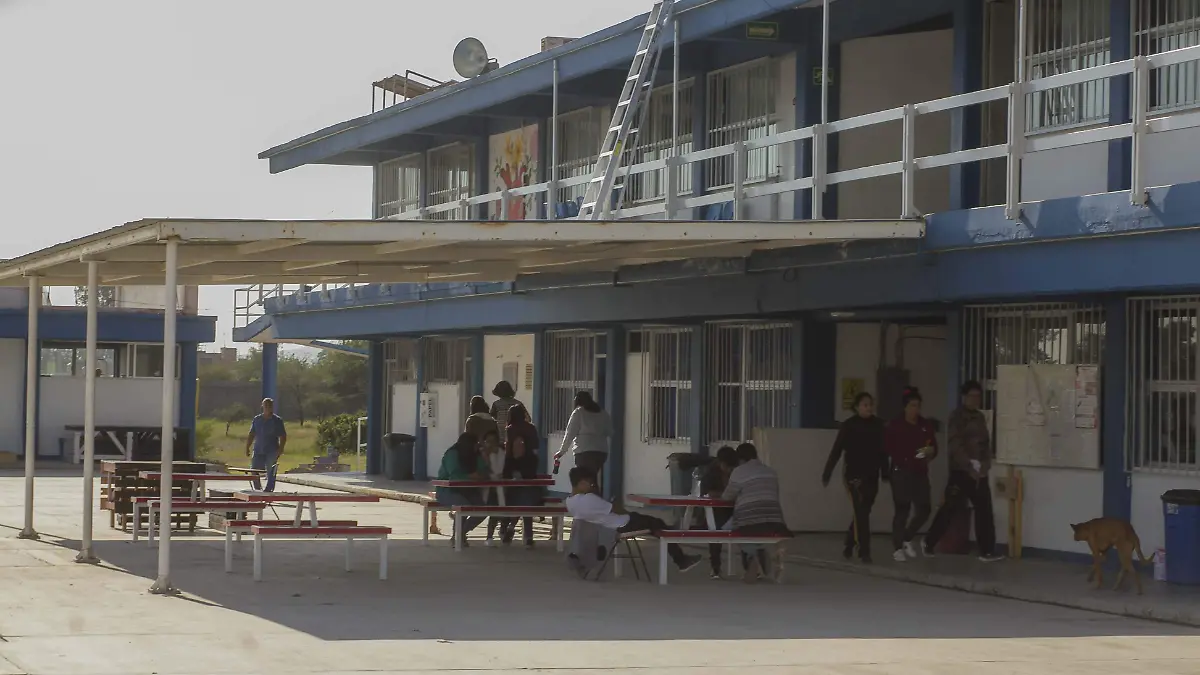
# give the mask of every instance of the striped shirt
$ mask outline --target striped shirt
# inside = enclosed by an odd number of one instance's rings
[[[506,429],[509,423],[509,412],[512,407],[520,403],[516,398],[500,398],[492,403],[490,412],[498,424],[500,437],[502,443],[507,443],[506,433]]]
[[[778,476],[774,470],[755,459],[744,463],[733,470],[722,499],[735,502],[732,519],[734,529],[760,524],[785,524],[780,502]]]

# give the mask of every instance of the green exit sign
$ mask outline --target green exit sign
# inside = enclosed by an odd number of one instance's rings
[[[756,40],[764,40],[775,41],[779,39],[780,31],[779,23],[775,22],[750,22],[746,24],[746,35],[747,39]]]

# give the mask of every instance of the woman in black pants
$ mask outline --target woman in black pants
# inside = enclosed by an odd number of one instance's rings
[[[891,483],[895,510],[893,522],[893,559],[899,563],[919,555],[912,539],[928,519],[931,512],[931,492],[928,471],[929,462],[938,455],[933,423],[921,416],[922,397],[916,387],[909,387],[903,394],[904,413],[902,417],[891,422],[885,430],[885,449],[892,462]]]
[[[538,476],[538,457],[539,437],[537,429],[530,421],[528,412],[522,404],[516,403],[508,409],[509,424],[506,429],[505,458],[502,474],[504,479],[523,478],[530,479]],[[540,487],[514,487],[507,489],[507,502],[514,506],[541,506],[544,501],[544,490]],[[502,524],[501,541],[506,545],[512,542],[515,535],[517,518],[509,518]],[[522,518],[524,545],[530,549],[533,545],[533,530],[531,517]]]
[[[888,480],[888,459],[884,449],[884,424],[874,413],[874,398],[863,391],[854,400],[855,414],[842,423],[823,472],[822,484],[828,486],[837,463],[844,458],[844,484],[852,502],[853,515],[844,542],[843,557],[849,561],[857,551],[862,563],[871,563],[871,547],[870,514],[878,492],[880,479]]]

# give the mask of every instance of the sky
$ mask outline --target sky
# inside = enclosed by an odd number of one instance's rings
[[[9,258],[142,218],[370,218],[371,174],[369,167],[308,166],[272,176],[258,152],[321,128],[369,113],[371,82],[410,68],[443,80],[455,77],[449,57],[456,43],[467,35],[479,38],[503,65],[538,51],[544,36],[580,37],[649,10],[651,0],[607,0],[597,3],[527,0],[518,3],[477,0],[239,0],[0,0],[0,228],[0,258]],[[201,288],[200,313],[218,316],[217,345],[231,346],[233,286]],[[54,304],[71,304],[70,289],[54,290]]]

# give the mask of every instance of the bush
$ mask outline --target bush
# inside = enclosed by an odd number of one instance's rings
[[[211,455],[215,449],[212,440],[214,433],[214,423],[208,420],[201,420],[197,422],[194,432],[194,457],[201,458]]]
[[[358,418],[365,416],[365,412],[350,414],[342,414],[326,418],[318,423],[317,445],[316,452],[323,454],[331,444],[339,454],[352,454],[356,452]]]

